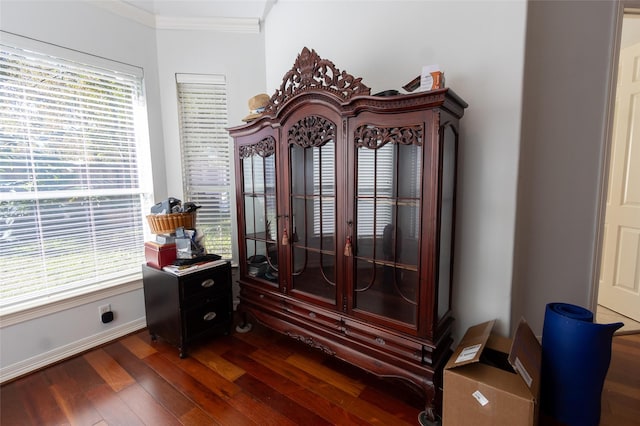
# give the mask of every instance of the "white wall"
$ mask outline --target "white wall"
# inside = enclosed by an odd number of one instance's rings
[[[470,104],[461,122],[460,165],[453,306],[456,323],[454,334],[458,339],[469,325],[494,318],[498,319],[497,330],[503,334],[510,334],[512,260],[515,216],[515,203],[521,116],[526,10],[526,2],[395,1],[375,2],[342,1],[338,2],[295,2],[282,0],[274,5],[267,19],[265,32],[266,70],[269,93],[273,93],[303,47],[313,48],[323,58],[331,60],[338,68],[363,79],[363,83],[372,88],[372,93],[387,89],[398,89],[419,74],[423,65],[438,64],[444,69],[447,85]]]
[[[138,282],[125,287],[98,295],[90,295],[83,299],[71,301],[68,305],[59,306],[57,310],[28,320],[9,325],[3,324],[0,333],[0,383],[100,345],[137,330],[146,327],[143,293]],[[105,325],[100,322],[98,307],[107,303],[110,304],[114,312],[114,321]]]
[[[602,227],[599,211],[605,196],[603,187],[608,134],[609,101],[612,91],[612,66],[617,28],[615,22],[619,3],[608,1],[534,1],[529,3],[528,14],[523,116],[514,272],[513,322],[524,316],[537,334],[542,335],[545,304],[552,302],[572,303],[591,309],[595,308],[595,289],[598,279],[598,241]]]
[[[228,109],[229,113],[228,127],[242,124],[241,119],[248,114],[248,99],[265,90],[264,51],[264,34],[234,34],[211,31],[184,31],[162,30],[157,33],[158,65],[160,80],[161,101],[163,106],[162,119],[166,145],[167,183],[168,195],[180,198],[182,194],[182,178],[180,164],[180,157],[177,96],[175,74],[180,73],[211,74],[222,74],[226,76]],[[229,138],[230,147],[233,139]]]

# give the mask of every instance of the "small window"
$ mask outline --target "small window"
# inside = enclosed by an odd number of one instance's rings
[[[204,244],[208,253],[215,253],[226,259],[232,259],[231,170],[231,159],[230,140],[227,130],[227,107],[226,84],[223,76],[212,75],[176,74],[178,93],[184,196],[184,200],[193,202],[201,207],[197,212],[196,227],[204,236]]]

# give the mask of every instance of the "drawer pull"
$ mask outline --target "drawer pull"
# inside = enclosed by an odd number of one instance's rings
[[[203,318],[206,321],[210,321],[216,318],[217,314],[214,312],[209,312],[205,314]]]
[[[207,288],[212,287],[215,283],[216,282],[212,279],[205,279],[201,284],[201,285],[203,288]]]
[[[385,345],[385,340],[380,337],[378,337],[375,339],[376,343],[377,343],[381,345]]]
[[[310,318],[316,318],[317,314],[316,316],[316,313],[312,312],[308,312],[310,313],[308,314]]]

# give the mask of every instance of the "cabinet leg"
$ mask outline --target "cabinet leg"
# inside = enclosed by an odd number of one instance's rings
[[[241,317],[243,318],[242,319],[241,323],[236,326],[236,332],[241,333],[245,333],[249,332],[252,328],[252,324],[248,322],[247,316],[246,312],[242,312]]]
[[[419,413],[418,418],[419,424],[422,426],[441,426],[442,424],[440,418],[434,414],[432,409],[428,409]],[[431,420],[430,418],[431,415]]]
[[[180,347],[179,350],[179,355],[180,359],[184,359],[187,358],[187,353],[186,348]]]
[[[435,387],[432,383],[425,388],[426,394],[426,406],[424,411],[420,412],[418,416],[418,420],[421,426],[441,426],[442,422],[440,417],[436,414],[435,405],[435,400],[436,392]]]
[[[156,334],[152,332],[150,332],[150,337],[152,341],[153,342],[157,342],[158,338],[157,334]]]

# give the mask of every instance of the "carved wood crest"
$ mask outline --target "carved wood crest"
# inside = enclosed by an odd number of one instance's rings
[[[294,143],[304,148],[311,147],[319,147],[332,140],[335,140],[336,134],[336,125],[331,121],[319,116],[310,115],[300,120],[290,128],[288,138],[289,145]]]
[[[422,125],[407,126],[399,127],[379,127],[372,125],[361,125],[354,132],[354,142],[357,147],[364,147],[372,149],[376,149],[390,142],[405,145],[414,145],[422,146],[423,142],[423,129]]]
[[[305,47],[297,57],[291,70],[284,75],[280,88],[271,98],[269,103],[265,109],[265,113],[275,113],[291,98],[300,92],[311,89],[320,89],[333,93],[343,100],[347,100],[356,95],[370,95],[370,88],[363,84],[360,78],[356,78],[344,71],[340,71],[331,61],[322,58],[314,51]]]
[[[264,158],[268,157],[275,153],[275,139],[270,136],[267,137],[254,144],[247,145],[243,145],[239,146],[238,150],[239,156],[241,159],[249,157],[253,155],[258,155]]]

